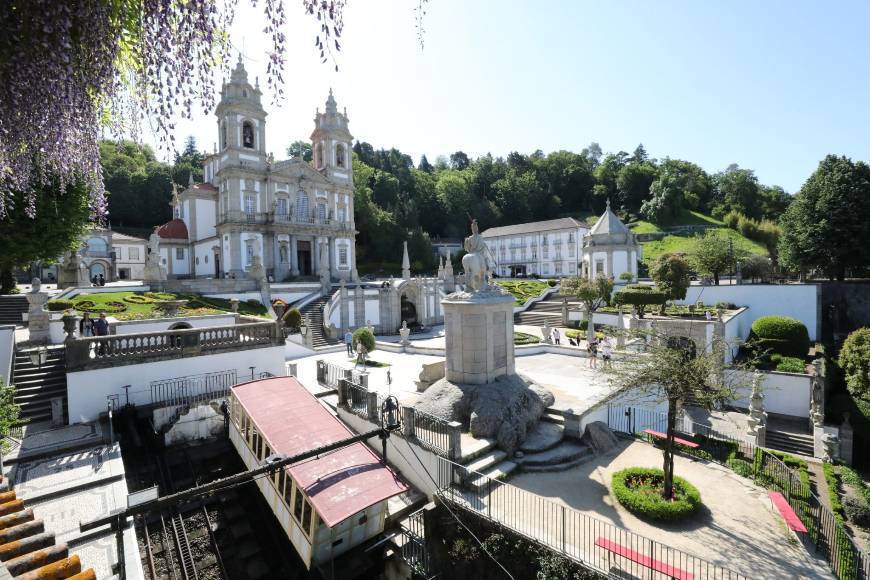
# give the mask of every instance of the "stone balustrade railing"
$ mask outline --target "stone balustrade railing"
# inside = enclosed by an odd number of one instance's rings
[[[223,326],[172,330],[125,335],[116,335],[81,338],[68,338],[65,343],[66,349],[66,363],[68,372],[81,371],[120,365],[139,364],[161,360],[187,357],[279,345],[284,344],[279,326],[270,320]]]

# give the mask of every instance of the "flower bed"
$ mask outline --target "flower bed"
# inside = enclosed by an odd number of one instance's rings
[[[690,517],[696,513],[702,504],[699,490],[681,477],[674,476],[674,500],[665,500],[662,496],[664,474],[662,469],[633,467],[615,472],[612,479],[612,488],[617,501],[634,514],[644,518],[660,521],[676,521]]]
[[[121,302],[115,301],[109,301],[97,303],[92,300],[80,300],[74,304],[76,310],[80,312],[97,313],[119,313],[127,310],[127,305]]]
[[[533,335],[526,333],[518,332],[514,332],[514,345],[524,345],[535,344],[540,343],[541,339]]]

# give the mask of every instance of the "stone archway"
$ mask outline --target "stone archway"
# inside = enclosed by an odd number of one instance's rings
[[[414,302],[404,293],[400,296],[400,320],[406,322],[409,327],[413,326],[417,326],[421,323],[418,318],[417,308]]]

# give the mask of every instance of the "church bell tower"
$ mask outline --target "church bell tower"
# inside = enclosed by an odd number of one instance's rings
[[[239,59],[232,73],[229,81],[222,86],[220,101],[216,109],[218,124],[218,134],[219,154],[231,153],[230,159],[242,164],[254,162],[265,163],[266,159],[265,128],[266,113],[261,104],[261,93],[258,82],[253,87],[249,82],[240,54]]]
[[[345,112],[339,113],[338,108],[331,89],[330,89],[324,113],[317,112],[315,118],[315,128],[311,136],[314,167],[329,178],[339,183],[344,182],[352,184],[352,155],[351,146],[353,138],[348,129],[348,118]]]

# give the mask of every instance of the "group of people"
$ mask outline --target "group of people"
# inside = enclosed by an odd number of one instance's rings
[[[611,337],[606,336],[599,340],[597,337],[587,343],[588,360],[587,365],[590,368],[597,368],[597,361],[600,349],[603,363],[603,368],[610,368],[613,352],[613,342]]]
[[[101,272],[99,275],[96,275],[92,276],[91,283],[92,281],[92,286],[105,286],[106,281],[104,276]]]
[[[79,323],[79,333],[80,337],[105,336],[109,334],[109,323],[104,312],[100,314],[98,319],[92,319],[89,313],[85,312]]]

